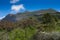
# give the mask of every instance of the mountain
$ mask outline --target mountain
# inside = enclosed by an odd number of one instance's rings
[[[16,18],[14,14],[9,14],[4,18],[3,17],[2,22],[4,20],[11,21],[15,21],[15,17]]]
[[[32,11],[33,12],[26,11],[23,13],[11,14],[9,14],[4,18],[2,20],[12,21],[13,22],[18,21],[24,19],[26,19],[30,17],[35,15],[39,15],[39,16],[45,13],[56,13],[57,11],[53,9],[42,9],[44,10]]]

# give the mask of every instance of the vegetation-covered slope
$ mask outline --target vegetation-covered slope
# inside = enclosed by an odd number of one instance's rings
[[[55,40],[59,40],[60,36],[59,37],[60,33],[59,35],[60,29],[60,24],[59,20],[60,22],[59,15],[58,17],[55,12],[55,15],[48,13],[44,14],[42,16],[38,15],[37,17],[37,15],[29,17],[29,18],[15,22],[8,21],[4,20],[0,22],[0,32],[1,36],[0,34],[0,40]],[[55,38],[56,35],[56,39]],[[55,33],[55,34],[54,35],[54,33]],[[58,38],[57,39],[57,37],[58,37]]]

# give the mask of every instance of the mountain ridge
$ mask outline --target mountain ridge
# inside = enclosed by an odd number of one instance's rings
[[[22,13],[13,14],[9,14],[4,18],[1,20],[6,20],[14,22],[17,21],[28,18],[29,17],[36,15],[39,15],[47,13],[56,13],[57,11],[53,9],[44,9],[44,10],[32,11],[33,12],[26,11]]]

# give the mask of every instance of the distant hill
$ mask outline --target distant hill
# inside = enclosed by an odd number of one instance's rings
[[[12,14],[8,14],[5,18],[1,19],[4,20],[15,22],[23,19],[26,19],[33,16],[40,16],[46,13],[53,13],[51,14],[59,13],[59,12],[53,9],[42,9],[44,10],[40,10],[31,12],[26,11],[23,13]]]

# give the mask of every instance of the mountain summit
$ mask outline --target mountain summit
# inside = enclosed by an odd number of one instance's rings
[[[25,11],[24,13],[11,14],[9,14],[4,18],[1,20],[6,20],[14,22],[17,21],[28,18],[29,17],[36,15],[38,15],[46,13],[56,13],[57,11],[53,9],[49,8],[51,9],[45,9],[36,11],[30,12]]]

